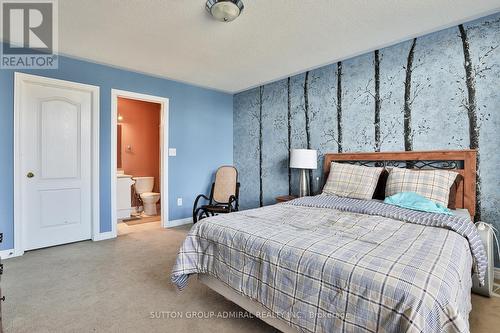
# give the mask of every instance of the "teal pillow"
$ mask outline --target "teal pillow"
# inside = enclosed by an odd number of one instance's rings
[[[388,204],[395,205],[401,207],[410,209],[420,211],[435,213],[440,213],[449,215],[453,215],[452,211],[441,204],[432,201],[416,193],[412,192],[402,192],[385,198],[384,202]]]

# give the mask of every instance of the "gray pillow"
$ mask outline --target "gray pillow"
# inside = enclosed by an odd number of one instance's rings
[[[326,183],[323,189],[323,194],[331,194],[345,197],[369,200],[367,199],[372,199],[380,175],[384,169],[380,167],[370,167],[360,166],[343,163],[332,162],[329,175]]]
[[[390,168],[385,191],[386,197],[403,192],[414,192],[446,207],[448,206],[449,197],[450,193],[450,189],[457,177],[458,173],[456,172],[445,170],[415,170],[400,168]]]

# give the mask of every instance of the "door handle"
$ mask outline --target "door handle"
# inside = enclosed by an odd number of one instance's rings
[[[28,172],[27,174],[27,178],[33,178],[34,177],[34,173],[32,172]]]

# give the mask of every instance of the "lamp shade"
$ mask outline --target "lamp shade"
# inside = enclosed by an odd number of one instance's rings
[[[290,168],[309,169],[317,169],[317,151],[310,149],[292,149],[290,153]]]

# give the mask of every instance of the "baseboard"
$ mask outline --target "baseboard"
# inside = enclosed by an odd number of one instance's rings
[[[4,250],[0,251],[0,258],[3,260],[19,256],[19,254],[16,254],[14,249],[7,249],[9,250]]]
[[[108,232],[100,233],[95,236],[92,240],[95,241],[100,241],[115,238],[117,237],[117,235],[111,231]]]
[[[0,258],[3,260],[12,258],[20,256],[25,252],[16,254],[15,249],[9,249],[7,250],[1,250],[0,253]],[[111,230],[110,232],[106,232],[97,234],[92,240],[95,241],[100,241],[109,239],[116,238],[116,234],[114,234]]]
[[[494,270],[494,279],[499,280],[500,280],[500,268],[495,267]]]
[[[167,225],[166,227],[168,228],[175,227],[188,224],[191,224],[193,221],[191,217],[189,217],[187,218],[172,220],[168,221]]]

